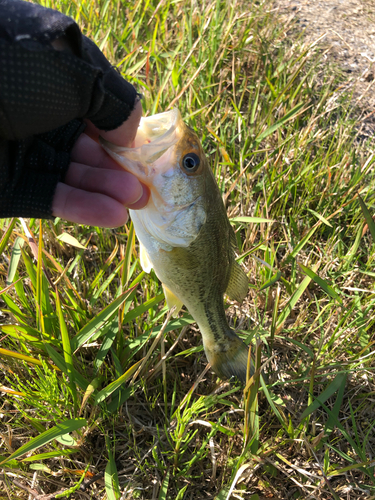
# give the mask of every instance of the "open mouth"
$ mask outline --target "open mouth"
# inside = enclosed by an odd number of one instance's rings
[[[135,140],[135,149],[152,144],[154,147],[156,143],[163,143],[170,138],[170,135],[176,130],[179,119],[181,119],[178,109],[172,109],[174,110],[147,117],[142,117],[140,123]]]
[[[150,165],[165,153],[165,151],[178,142],[179,136],[178,132],[179,128],[179,123],[183,121],[177,108],[170,111],[147,117],[142,117],[140,123],[135,140],[135,147],[133,148],[118,146],[110,143],[102,138],[100,138],[100,142],[109,155],[113,157],[124,169],[129,171],[136,175],[134,164]]]

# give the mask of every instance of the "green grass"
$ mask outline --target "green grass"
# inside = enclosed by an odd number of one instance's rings
[[[227,302],[229,323],[248,341],[264,369],[245,388],[219,380],[206,366],[200,335],[187,312],[176,319],[168,319],[161,287],[154,274],[142,274],[137,256],[137,243],[131,226],[114,230],[80,226],[61,221],[0,221],[0,287],[0,356],[2,395],[0,410],[1,500],[56,493],[81,499],[231,499],[291,498],[346,499],[375,498],[373,439],[375,260],[374,228],[375,180],[373,145],[361,142],[356,134],[356,111],[351,109],[334,72],[320,61],[318,47],[310,49],[268,10],[268,2],[203,2],[140,0],[133,4],[117,1],[68,2],[62,1],[40,2],[70,14],[144,96],[144,113],[153,114],[177,105],[186,121],[199,133],[225,199],[237,236],[240,260],[250,279],[249,295],[242,305]],[[245,217],[264,217],[274,222],[257,224]],[[66,233],[86,248],[70,245]]]

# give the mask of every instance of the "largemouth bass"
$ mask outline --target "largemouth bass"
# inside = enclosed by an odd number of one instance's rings
[[[197,136],[183,121],[178,110],[174,110],[141,119],[134,148],[126,148],[113,145],[102,139],[102,146],[122,167],[133,174],[150,189],[150,198],[146,207],[141,210],[129,210],[140,245],[140,260],[143,269],[148,273],[152,268],[162,283],[168,307],[176,306],[177,312],[184,304],[197,323],[201,332],[206,356],[216,374],[223,378],[236,377],[245,383],[248,354],[248,348],[229,326],[226,319],[223,301],[224,292],[233,300],[242,302],[248,291],[248,278],[235,259],[236,240],[225,209],[219,189]]]

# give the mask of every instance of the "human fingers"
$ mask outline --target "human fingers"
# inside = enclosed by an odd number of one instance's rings
[[[140,199],[132,204],[127,206],[129,209],[136,210],[141,209],[145,207],[148,201],[150,194],[149,188],[146,186],[142,184],[143,192],[143,193]]]
[[[86,134],[92,139],[96,142],[99,142],[100,131],[90,120],[86,119],[84,119],[85,124],[86,122],[85,134]]]
[[[124,169],[107,154],[101,146],[85,133],[82,133],[74,145],[71,154],[71,161],[99,168],[116,170],[124,172]]]
[[[70,165],[64,180],[66,185],[88,192],[102,194],[111,198],[128,207],[132,206],[138,202],[137,208],[142,208],[147,202],[147,192],[145,193],[142,185],[136,177],[130,173],[124,170],[119,171],[109,169],[97,168],[76,162],[72,162]],[[142,200],[144,200],[144,204],[142,206]]]
[[[52,211],[53,215],[69,221],[88,225],[113,228],[124,225],[128,219],[128,215],[125,206],[116,200],[104,194],[88,192],[62,183],[58,183],[56,189],[52,207]]]
[[[85,134],[81,134],[74,147],[71,154],[72,163],[66,175],[65,182],[75,187],[84,188],[85,176],[88,172],[77,165],[80,164],[95,167],[98,169],[121,172],[122,174],[126,173],[126,176],[121,176],[122,181],[117,185],[116,180],[120,178],[109,174],[106,178],[112,179],[109,190],[104,193],[122,201],[128,193],[128,188],[134,190],[134,197],[130,197],[129,203],[125,202],[126,205],[133,209],[139,209],[145,206],[149,197],[149,190],[144,184],[140,183],[135,176],[125,170],[107,154],[99,144]],[[92,184],[95,179],[91,174],[86,180],[91,186],[90,190],[97,190],[102,193],[103,182],[98,172],[94,172],[98,177],[99,182]],[[137,194],[139,190],[138,184],[142,187],[143,193],[137,201]],[[125,179],[129,180],[128,187],[123,184]],[[113,185],[115,189],[114,193],[110,193]]]

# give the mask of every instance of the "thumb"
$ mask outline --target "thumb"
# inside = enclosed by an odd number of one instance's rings
[[[133,147],[138,128],[142,114],[142,107],[141,102],[142,101],[138,100],[135,105],[134,109],[129,117],[121,126],[114,130],[107,132],[101,132],[100,134],[103,138],[112,143],[120,146],[127,147]]]

